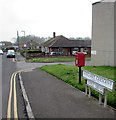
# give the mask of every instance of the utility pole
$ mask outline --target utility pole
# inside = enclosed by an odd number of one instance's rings
[[[19,34],[17,30],[17,36],[18,48],[20,51],[19,40]]]

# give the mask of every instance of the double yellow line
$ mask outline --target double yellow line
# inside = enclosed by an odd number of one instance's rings
[[[26,72],[31,71],[35,68],[28,68],[30,69],[26,69],[15,72],[12,74],[10,82],[10,89],[8,101],[7,114],[7,119],[14,118],[17,120],[18,120],[18,116],[17,103],[17,99],[16,86],[16,78],[17,74],[20,74],[22,72]],[[12,105],[11,107],[12,103],[12,100],[13,102],[12,98],[14,98],[14,102],[13,106],[14,104],[14,108],[12,111]],[[11,111],[15,112],[14,113],[12,118],[11,113],[12,115]],[[14,97],[13,95],[14,92]]]
[[[12,101],[12,97],[13,99],[14,98],[14,102],[13,106],[14,104],[14,109],[13,110],[14,114],[13,118],[14,118],[18,119],[18,115],[17,106],[17,100],[16,87],[16,75],[20,72],[18,71],[19,72],[14,72],[11,77],[10,84],[10,89],[8,103],[7,113],[7,117],[8,119],[13,117],[11,115],[12,105],[11,107]],[[13,93],[14,93],[14,97],[13,97]]]

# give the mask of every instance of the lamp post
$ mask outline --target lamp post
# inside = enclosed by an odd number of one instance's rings
[[[25,39],[25,31],[24,30],[20,31],[24,33],[24,41]]]
[[[24,43],[25,41],[25,31],[24,30],[20,31],[24,33]]]

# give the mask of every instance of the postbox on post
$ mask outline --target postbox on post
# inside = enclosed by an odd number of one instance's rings
[[[85,66],[85,54],[83,53],[78,53],[80,52],[76,53],[75,60],[75,65],[79,67]]]
[[[84,66],[85,66],[85,54],[80,52],[78,52],[77,54],[76,52],[75,61],[75,65],[79,67],[79,83],[81,83],[81,67]]]

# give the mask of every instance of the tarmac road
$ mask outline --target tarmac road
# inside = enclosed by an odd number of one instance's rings
[[[11,88],[10,85],[11,78],[12,74],[18,70],[17,65],[17,63],[12,59],[14,58],[6,58],[6,54],[2,55],[4,56],[0,56],[0,62],[1,70],[0,68],[1,72],[0,72],[1,74],[0,75],[1,79],[0,84],[1,82],[0,87],[0,111],[1,109],[0,113],[2,110],[2,117],[0,114],[0,117],[5,118],[7,117],[8,104],[10,89]],[[17,79],[16,83],[17,93],[18,105],[18,109],[19,117],[24,118],[26,118],[24,109],[25,107],[24,108],[24,103],[21,92],[22,92],[20,88],[20,85],[18,79]],[[11,113],[13,117],[13,110],[11,110]],[[12,107],[13,105],[13,100],[11,105]],[[13,96],[12,97],[13,99]]]
[[[9,85],[11,77],[12,73],[16,71],[16,63],[14,63],[12,58],[7,59],[5,54],[4,56],[3,54],[2,59],[2,118],[6,118],[7,111],[8,99],[9,93],[10,83]]]
[[[35,118],[88,118],[86,117],[93,118],[99,118],[97,117],[104,118],[113,118],[114,116],[114,112],[110,109],[108,108],[104,109],[103,106],[98,106],[98,101],[92,100],[94,99],[89,99],[81,92],[80,91],[73,88],[62,81],[50,75],[49,74],[38,69],[34,69],[33,71],[28,71],[21,74],[23,82],[24,82],[24,86],[26,90]],[[12,73],[18,71],[18,70],[22,70],[30,68],[35,68],[40,67],[44,65],[55,64],[61,64],[74,65],[74,62],[69,62],[49,63],[26,63],[24,58],[17,54],[17,60],[19,61],[13,62],[12,59],[8,59],[4,56],[3,55],[2,62],[2,90],[2,114],[3,118],[6,118],[6,113],[8,98],[9,90],[9,86],[10,80]],[[26,113],[24,104],[25,102],[23,98],[22,97],[22,91],[21,91],[19,82],[18,77],[16,83],[17,92],[18,112],[19,118],[27,118],[27,114]],[[87,62],[86,64],[88,65],[92,64]]]

